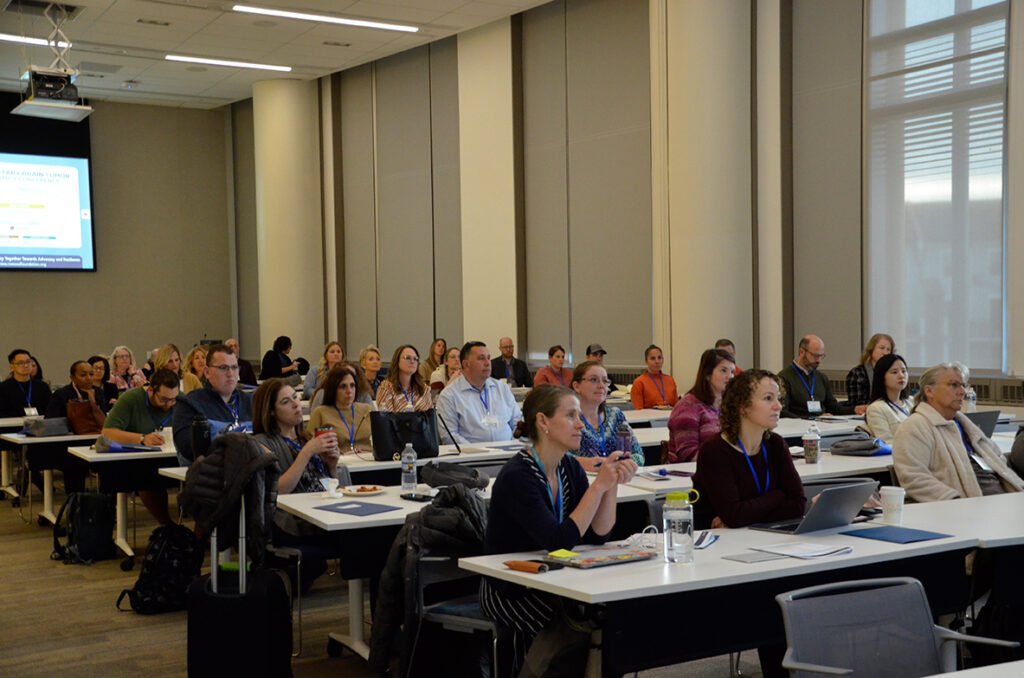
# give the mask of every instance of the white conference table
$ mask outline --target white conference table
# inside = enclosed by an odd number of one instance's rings
[[[279,494],[277,500],[278,507],[328,532],[403,525],[408,515],[418,512],[426,503],[402,499],[399,495],[403,493],[401,486],[388,486],[382,494],[367,496],[361,495],[331,496],[324,492],[289,494]],[[362,579],[352,579],[348,582],[349,592],[349,634],[329,633],[331,640],[340,643],[366,659],[370,654],[364,631]],[[344,501],[356,501],[393,507],[396,509],[367,516],[357,516],[329,511],[318,508]],[[653,494],[637,488],[623,486],[619,488],[618,503],[653,500]],[[485,500],[489,500],[494,480],[492,477],[482,495]],[[421,493],[434,493],[433,488],[421,483],[416,490]],[[171,473],[163,473],[171,477]]]
[[[644,409],[635,409],[622,412],[627,422],[632,426],[637,426],[666,427],[672,411],[671,409],[663,409],[648,408]]]
[[[118,462],[131,462],[147,460],[172,460],[177,458],[173,445],[173,440],[164,445],[163,450],[155,451],[125,452],[111,452],[101,453],[88,446],[69,447],[68,452],[94,466]],[[116,511],[115,544],[129,557],[134,556],[134,550],[128,541],[127,530],[127,491],[116,491]]]
[[[79,435],[73,434],[58,436],[35,437],[17,433],[4,433],[0,435],[0,440],[20,446],[23,455],[28,454],[28,448],[33,445],[60,443],[78,443],[91,442],[97,438],[98,434]],[[42,473],[43,487],[43,510],[38,514],[40,519],[48,521],[52,524],[56,524],[56,516],[54,512],[53,489],[53,469],[44,469]],[[9,457],[11,450],[3,449],[2,454],[0,479],[0,490],[7,494],[12,498],[17,498],[19,494],[12,484],[10,462]]]
[[[499,442],[477,443],[461,445],[461,454],[454,445],[448,444],[440,445],[438,457],[424,458],[417,458],[417,466],[420,467],[437,459],[459,463],[471,463],[507,460],[526,445],[517,440]],[[399,460],[374,461],[372,452],[362,452],[358,454],[343,454],[340,461],[354,474],[364,471],[398,470],[402,466]]]

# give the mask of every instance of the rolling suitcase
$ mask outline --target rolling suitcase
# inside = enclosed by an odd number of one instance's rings
[[[211,536],[211,574],[196,579],[188,589],[187,644],[187,666],[189,678],[237,676],[274,678],[291,677],[292,623],[289,592],[285,576],[280,571],[264,569],[246,572],[245,505],[243,496],[239,516],[239,566],[237,577],[218,573],[216,529]]]

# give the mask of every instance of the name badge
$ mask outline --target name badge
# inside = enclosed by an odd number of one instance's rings
[[[976,462],[981,469],[988,472],[992,472],[992,468],[981,458],[981,456],[975,453],[971,454],[972,459]]]
[[[38,416],[38,412],[36,408],[32,407],[25,407],[24,410],[24,416]]]
[[[496,427],[500,424],[497,418],[492,412],[487,412],[482,419],[482,425],[489,427]]]
[[[818,414],[822,412],[821,403],[820,401],[814,400],[807,400],[807,409],[809,413]]]

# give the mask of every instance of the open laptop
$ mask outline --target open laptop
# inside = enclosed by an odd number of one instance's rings
[[[997,409],[990,411],[981,411],[968,413],[964,413],[966,417],[972,421],[982,432],[986,438],[990,438],[994,432],[1000,413]]]
[[[789,534],[801,534],[849,525],[875,490],[878,483],[872,480],[868,481],[827,488],[822,490],[803,518],[750,525],[752,529]]]

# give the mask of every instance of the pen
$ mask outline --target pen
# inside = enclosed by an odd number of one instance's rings
[[[624,453],[623,456],[622,456],[615,460],[615,461],[619,461],[624,459],[631,458],[631,454],[629,453]],[[601,466],[604,462],[600,461],[595,464],[595,468],[597,468]]]

